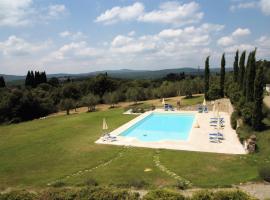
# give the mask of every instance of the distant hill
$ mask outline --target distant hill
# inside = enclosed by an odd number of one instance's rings
[[[154,79],[161,78],[165,76],[170,73],[181,73],[183,72],[190,75],[196,75],[198,74],[203,75],[204,71],[204,69],[199,70],[195,68],[176,68],[174,69],[152,70],[132,70],[128,69],[112,70],[107,70],[91,72],[87,73],[73,74],[64,73],[54,74],[48,74],[47,76],[48,78],[55,77],[59,78],[64,77],[68,77],[76,79],[77,78],[82,78],[95,76],[102,73],[106,73],[111,77],[117,78],[134,79]],[[7,82],[17,82],[25,79],[25,76],[10,75],[0,74],[0,76],[3,76]],[[210,73],[219,73],[220,68],[212,68]],[[228,71],[232,71],[231,67],[226,69]]]

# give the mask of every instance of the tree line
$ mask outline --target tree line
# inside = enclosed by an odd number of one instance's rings
[[[25,81],[25,86],[6,86],[0,89],[0,123],[14,123],[33,119],[43,117],[60,110],[65,110],[69,114],[70,110],[83,106],[88,107],[88,111],[94,111],[97,104],[102,103],[110,104],[113,108],[118,102],[123,101],[137,102],[143,100],[183,95],[190,97],[194,94],[203,92],[203,81],[201,77],[199,77],[181,74],[172,74],[161,79],[153,80],[137,80],[119,79],[110,77],[106,74],[100,74],[94,77],[88,78],[85,80],[76,80],[68,79],[64,81],[54,78],[47,79],[45,72],[40,72],[28,71]]]
[[[222,98],[226,95],[229,97],[235,109],[235,113],[233,115],[237,118],[242,118],[245,123],[249,125],[255,130],[261,130],[263,126],[262,121],[264,117],[263,108],[263,95],[265,83],[265,75],[264,71],[269,61],[256,61],[256,49],[250,52],[246,62],[246,51],[243,51],[241,55],[239,61],[239,52],[237,49],[234,59],[233,70],[232,74],[228,74],[228,77],[225,77],[225,67],[226,63],[225,58],[225,54],[222,55],[221,61],[221,65],[219,79],[219,85],[210,82],[209,55],[206,59],[205,63],[204,88],[205,98],[209,100],[213,99]]]

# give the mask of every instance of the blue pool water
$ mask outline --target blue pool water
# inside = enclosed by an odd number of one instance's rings
[[[153,113],[138,122],[122,133],[121,132],[121,136],[134,137],[141,141],[150,142],[160,141],[165,140],[187,140],[192,126],[195,115],[191,114],[187,114],[165,113]]]

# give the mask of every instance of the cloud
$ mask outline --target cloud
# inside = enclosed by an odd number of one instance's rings
[[[58,19],[62,17],[63,17],[68,14],[68,11],[65,5],[63,4],[52,4],[54,5],[50,5],[45,9],[44,10],[44,14],[39,16],[41,17],[40,18],[44,20]]]
[[[177,2],[165,2],[160,5],[158,10],[154,10],[149,12],[144,12],[144,4],[137,2],[132,5],[124,7],[114,7],[111,9],[106,11],[96,18],[95,22],[98,22],[106,24],[113,24],[117,22],[122,21],[136,20],[142,22],[153,23],[157,23],[172,24],[177,26],[181,26],[195,23],[199,22],[203,17],[203,12],[200,12],[200,7],[198,3],[194,2],[187,3],[185,4],[181,4]]]
[[[0,53],[1,51],[4,56],[9,56],[7,57],[13,56],[18,57],[30,55],[34,54],[38,52],[47,48],[49,44],[49,42],[48,41],[41,43],[32,43],[28,42],[25,40],[14,35],[10,35],[6,41],[0,42]]]
[[[240,28],[237,28],[232,34],[233,37],[239,37],[249,35],[251,33],[249,29],[245,28],[244,29]]]
[[[67,10],[64,4],[54,4],[44,8],[38,8],[34,6],[33,0],[1,0],[0,3],[0,26],[8,26],[13,27],[24,26],[35,23],[46,22],[49,20],[57,19],[67,14]]]
[[[256,8],[258,5],[258,3],[254,1],[249,1],[251,2],[241,2],[237,4],[233,5],[230,6],[230,10],[233,11],[235,11],[239,9],[245,9]]]
[[[227,46],[231,45],[235,43],[234,39],[230,36],[226,36],[221,38],[217,41],[217,44],[223,46]]]
[[[64,31],[62,32],[61,33],[60,31],[59,36],[63,38],[68,38],[72,40],[76,40],[85,39],[86,37],[87,36],[80,31],[76,32]]]
[[[95,22],[100,22],[106,24],[112,24],[121,21],[134,20],[144,12],[144,5],[141,3],[137,2],[133,4],[134,5],[123,7],[114,7],[111,9],[106,11],[96,18]]]
[[[99,51],[94,48],[90,47],[85,41],[82,41],[78,42],[73,42],[64,45],[57,50],[51,53],[49,57],[49,60],[58,59],[56,60],[70,59],[74,59],[85,58],[90,57],[97,56]]]
[[[29,20],[28,17],[31,13],[32,11],[31,7],[32,3],[32,0],[1,0],[0,3],[0,26],[20,26],[24,25],[29,24]]]
[[[238,28],[228,36],[221,37],[217,42],[218,45],[223,46],[227,46],[235,44],[238,41],[236,40],[242,39],[240,38],[248,35],[251,33],[249,29],[247,28]]]
[[[230,8],[231,11],[234,11],[242,9],[251,9],[255,8],[260,9],[263,14],[266,15],[270,15],[270,2],[269,0],[249,1],[248,2],[240,0],[241,1],[236,4],[231,5]]]
[[[260,4],[260,7],[262,11],[265,15],[270,15],[270,1],[268,0],[261,0],[259,6]]]
[[[145,13],[138,18],[139,21],[143,22],[158,23],[171,24],[179,26],[195,23],[199,22],[203,17],[203,12],[199,12],[200,8],[198,3],[192,2],[184,4],[181,4],[177,2],[166,2],[162,4],[161,4],[159,10],[155,10],[147,13]]]

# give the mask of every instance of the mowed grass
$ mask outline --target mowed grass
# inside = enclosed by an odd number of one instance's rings
[[[94,142],[101,136],[102,130],[101,131],[102,119],[105,117],[111,131],[135,117],[123,114],[123,108],[117,108],[99,112],[76,114],[68,116],[60,116],[13,125],[5,126],[0,126],[0,188],[13,187],[46,187],[48,183],[82,170],[92,168],[112,159],[122,152],[122,156],[112,161],[109,165],[100,167],[92,171],[64,180],[67,185],[75,185],[84,183],[88,178],[92,178],[98,181],[102,185],[127,185],[131,182],[142,180],[148,183],[150,187],[171,186],[175,185],[176,181],[160,170],[154,165],[153,158],[157,150],[144,148],[124,148],[120,146],[95,144]],[[259,134],[258,132],[260,152],[254,155],[239,156],[182,151],[160,150],[160,160],[162,164],[179,175],[191,181],[194,186],[207,187],[226,186],[259,179],[257,170],[260,165],[266,162],[270,154],[269,153],[270,130],[267,130]],[[153,170],[145,173],[146,167]],[[266,123],[270,124],[269,119]]]

